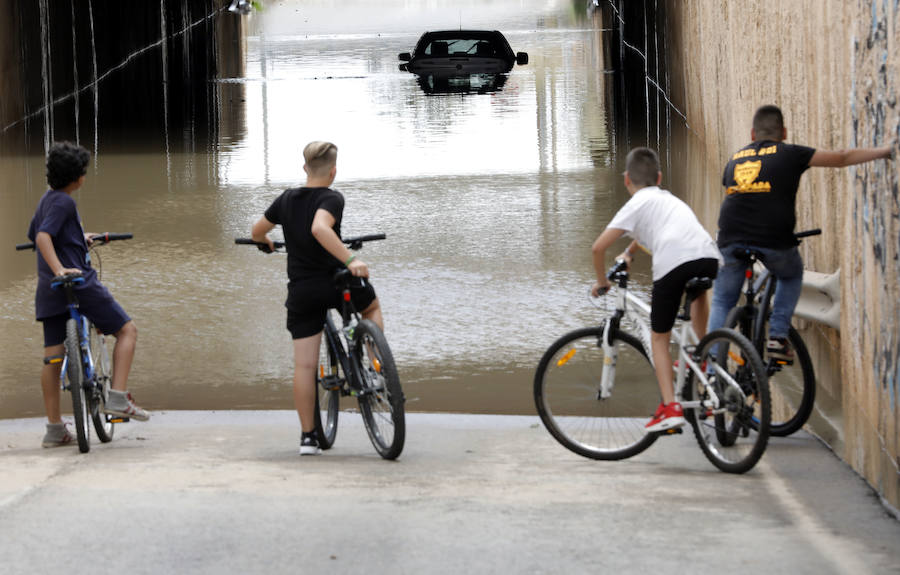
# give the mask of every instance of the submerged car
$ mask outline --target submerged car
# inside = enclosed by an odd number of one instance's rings
[[[514,53],[505,37],[498,31],[469,30],[429,31],[422,35],[412,53],[400,53],[398,59],[406,63],[400,65],[400,69],[418,74],[487,73],[505,73],[510,71],[515,64],[524,65],[528,63],[528,54],[524,52]]]

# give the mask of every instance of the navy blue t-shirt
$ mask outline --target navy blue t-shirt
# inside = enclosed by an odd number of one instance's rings
[[[46,232],[52,237],[53,245],[61,264],[66,268],[81,269],[85,282],[76,286],[76,290],[87,289],[99,284],[95,270],[91,267],[86,243],[80,217],[74,199],[63,191],[49,190],[41,198],[29,227],[28,238],[35,242],[38,232]],[[38,249],[37,254],[38,284],[35,297],[36,317],[39,320],[65,313],[67,304],[63,290],[54,290],[50,286],[54,274]]]

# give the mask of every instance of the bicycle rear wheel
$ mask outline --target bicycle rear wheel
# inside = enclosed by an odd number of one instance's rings
[[[323,340],[320,345],[320,355],[316,381],[316,389],[317,409],[315,415],[315,424],[320,448],[326,450],[331,448],[335,440],[337,431],[339,411],[340,390],[345,380],[341,372],[340,363],[327,335],[323,333]]]
[[[765,357],[763,362],[767,369],[768,379],[773,401],[773,416],[770,429],[771,436],[787,436],[799,430],[808,421],[814,406],[816,391],[816,382],[813,364],[807,348],[799,333],[792,326],[789,331],[788,339],[794,351],[794,360],[790,365]],[[752,323],[744,321],[746,312],[743,308],[733,308],[727,317],[726,327],[749,326],[752,331]],[[765,345],[761,345],[756,349],[763,349]]]
[[[721,328],[706,335],[697,346],[697,355],[707,361],[707,373],[712,373],[712,383],[708,389],[695,374],[690,373],[682,393],[686,402],[696,400],[711,402],[718,401],[718,409],[711,405],[687,410],[687,420],[691,423],[697,441],[708,460],[720,470],[731,473],[744,473],[752,469],[764,452],[768,441],[771,412],[770,395],[763,364],[749,340],[734,330]]]
[[[601,344],[604,327],[596,327],[579,329],[563,335],[546,350],[537,367],[534,383],[534,399],[541,420],[552,436],[567,449],[585,457],[601,460],[616,460],[631,457],[647,449],[659,435],[646,433],[644,427],[659,403],[660,397],[654,370],[640,341],[630,334],[620,331],[614,334],[613,345],[617,353],[615,359],[606,355]],[[604,364],[615,368],[612,381],[615,385],[606,397],[601,397],[601,381]]]
[[[355,346],[361,385],[358,397],[359,406],[368,435],[377,452],[385,459],[396,459],[402,451],[405,439],[405,425],[404,398],[394,360],[386,339],[380,328],[370,320],[362,320],[355,328]]]
[[[90,451],[89,416],[88,400],[85,393],[82,354],[79,340],[78,325],[75,319],[69,318],[66,323],[66,332],[65,347],[67,356],[66,369],[66,376],[72,397],[73,412],[79,449],[83,453]]]
[[[106,443],[112,440],[114,432],[114,424],[111,417],[104,410],[107,399],[111,381],[111,365],[108,351],[103,338],[96,330],[94,325],[89,325],[90,347],[93,359],[95,379],[95,385],[89,395],[89,409],[96,433],[101,442]]]

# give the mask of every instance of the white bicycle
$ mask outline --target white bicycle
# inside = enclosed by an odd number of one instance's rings
[[[563,335],[547,349],[538,365],[534,382],[534,398],[539,415],[552,436],[571,451],[592,459],[615,460],[631,457],[647,449],[660,435],[681,432],[681,428],[648,434],[643,427],[661,400],[650,351],[650,305],[643,297],[628,290],[629,275],[624,261],[618,260],[607,276],[618,287],[615,312],[597,326],[579,329]],[[686,286],[684,303],[672,338],[678,349],[675,371],[675,394],[705,456],[720,470],[732,473],[743,473],[753,468],[765,451],[770,431],[771,409],[769,388],[765,368],[754,347],[742,334],[730,329],[714,330],[698,342],[690,323],[690,303],[712,285],[710,278],[694,278]]]

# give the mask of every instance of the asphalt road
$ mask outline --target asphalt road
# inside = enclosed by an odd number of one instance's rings
[[[74,448],[41,449],[42,419],[0,420],[0,573],[81,573],[115,571],[134,573],[747,573],[831,574],[900,573],[900,522],[881,503],[871,488],[817,440],[806,434],[772,441],[760,465],[744,476],[723,475],[704,459],[691,433],[659,440],[646,453],[625,462],[594,462],[569,453],[551,438],[536,417],[432,414],[409,414],[407,446],[398,462],[383,461],[373,451],[357,413],[342,414],[336,447],[319,457],[299,457],[296,417],[289,411],[158,412],[150,422],[119,425],[114,441],[82,455]]]

